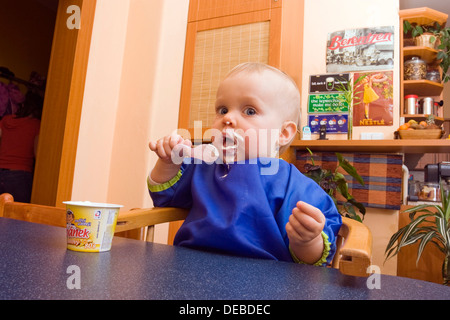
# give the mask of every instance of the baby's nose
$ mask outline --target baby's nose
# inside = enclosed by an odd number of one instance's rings
[[[223,124],[226,126],[230,126],[234,127],[236,125],[236,121],[235,117],[234,117],[230,114],[228,114],[224,116],[223,120]]]

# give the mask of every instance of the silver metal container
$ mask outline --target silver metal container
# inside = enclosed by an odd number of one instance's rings
[[[430,97],[425,97],[427,98],[423,98],[422,103],[422,113],[428,115],[433,114],[434,100],[434,99]]]
[[[406,95],[405,98],[405,106],[404,104],[405,111],[404,109],[405,114],[417,114],[418,108],[418,96],[416,95]]]

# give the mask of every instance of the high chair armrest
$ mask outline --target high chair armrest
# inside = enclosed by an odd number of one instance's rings
[[[346,217],[342,217],[343,223],[339,232],[339,236],[343,237],[344,241],[342,246],[338,252],[338,267],[341,273],[356,276],[368,276],[367,268],[371,265],[372,249],[372,235],[368,227],[361,223],[352,219]]]
[[[162,223],[181,220],[183,220],[187,217],[188,210],[179,208],[175,208],[171,207],[163,208],[158,207],[158,208],[135,209],[129,211],[119,212],[115,232],[121,232],[136,229],[143,227],[150,226]]]

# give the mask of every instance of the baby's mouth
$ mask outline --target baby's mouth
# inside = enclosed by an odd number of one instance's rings
[[[222,149],[225,150],[230,150],[235,149],[237,148],[237,144],[238,142],[236,136],[233,134],[223,133]]]
[[[243,147],[244,139],[240,134],[233,130],[227,130],[222,133],[222,139],[220,147],[223,159],[225,163],[236,161],[238,160],[238,150]]]

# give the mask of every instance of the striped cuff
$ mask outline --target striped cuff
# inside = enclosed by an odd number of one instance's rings
[[[324,249],[321,258],[316,262],[312,265],[318,266],[322,266],[322,265],[327,263],[327,258],[330,252],[331,244],[328,237],[326,233],[322,231],[321,234],[323,239],[324,245]],[[289,250],[292,257],[295,263],[303,264],[307,264],[306,263],[298,259],[293,252],[290,246],[289,245]]]
[[[182,173],[181,168],[176,175],[170,180],[164,183],[160,184],[155,182],[150,178],[151,174],[151,173],[148,175],[147,180],[147,185],[150,192],[160,192],[168,189],[174,185],[178,182],[182,175]]]

